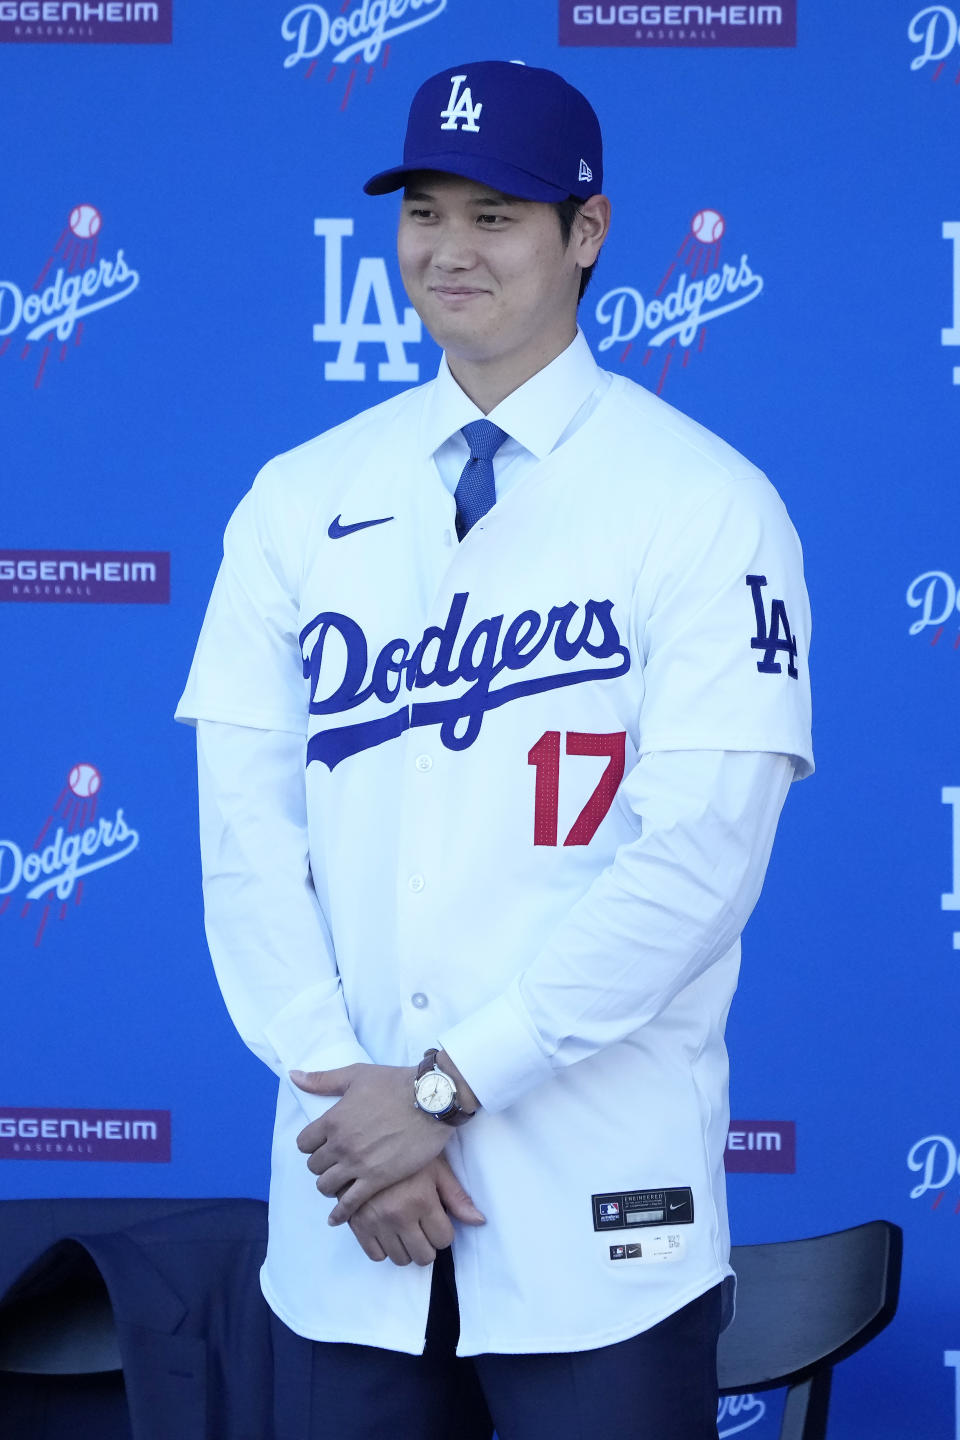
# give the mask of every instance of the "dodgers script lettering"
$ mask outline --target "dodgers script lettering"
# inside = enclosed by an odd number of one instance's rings
[[[0,896],[9,894],[23,882],[31,887],[26,892],[27,900],[36,900],[52,890],[61,901],[70,899],[79,878],[124,859],[136,849],[139,843],[139,833],[127,824],[121,807],[112,821],[102,816],[97,823],[72,834],[66,833],[63,827],[58,827],[52,841],[43,850],[24,853],[13,840],[0,839]]]
[[[361,53],[367,63],[372,64],[379,58],[385,45],[396,36],[417,28],[437,18],[446,8],[447,0],[363,0],[346,15],[342,6],[332,19],[325,6],[314,3],[296,6],[284,18],[281,28],[282,38],[294,42],[296,48],[284,58],[284,68],[290,68],[302,60],[310,61],[321,55],[328,45],[335,49],[332,59],[335,64],[341,64]]]
[[[526,609],[506,624],[503,614],[480,620],[460,639],[469,594],[456,593],[443,626],[429,626],[415,644],[401,637],[389,641],[370,664],[366,635],[357,621],[336,611],[320,612],[300,633],[304,678],[310,682],[310,713],[317,716],[347,712],[373,698],[387,706],[402,692],[469,683],[454,699],[413,702],[378,718],[313,734],[308,744],[307,763],[318,761],[332,769],[345,758],[395,738],[410,728],[439,724],[441,742],[450,750],[465,750],[477,740],[485,712],[527,695],[625,674],[631,661],[612,615],[613,601],[587,600],[582,607],[571,601],[551,608],[546,618],[536,611]],[[492,681],[503,672],[525,670],[552,644],[552,654],[562,668],[550,674],[492,688]],[[607,663],[574,666],[580,656]],[[328,642],[334,637],[330,650],[346,661],[329,659]],[[330,672],[336,665],[337,683],[330,688]]]
[[[645,301],[642,294],[633,286],[619,286],[605,293],[597,303],[595,314],[598,323],[610,329],[597,344],[602,353],[615,345],[634,341],[646,327],[645,343],[651,347],[660,347],[675,336],[683,347],[691,346],[701,326],[756,299],[763,290],[763,278],[750,269],[747,255],[743,253],[738,266],[724,264],[705,279],[692,280],[683,272],[673,289],[662,297]]]
[[[952,1139],[942,1134],[925,1136],[912,1146],[907,1157],[907,1163],[911,1171],[922,1172],[922,1178],[910,1191],[910,1199],[918,1199],[931,1190],[938,1191],[947,1187],[955,1176],[960,1175],[960,1154]]]
[[[104,257],[77,275],[67,275],[63,268],[58,269],[54,281],[40,293],[26,293],[12,281],[0,280],[0,338],[10,334],[22,323],[30,326],[25,338],[30,342],[38,340],[51,331],[55,331],[58,340],[65,342],[71,337],[78,321],[83,317],[123,300],[135,290],[139,283],[139,273],[126,264],[122,248],[112,262]]]
[[[958,43],[958,21],[953,9],[942,3],[924,7],[912,17],[908,27],[908,39],[922,48],[911,60],[910,69],[916,71],[928,63],[936,63],[946,58]]]

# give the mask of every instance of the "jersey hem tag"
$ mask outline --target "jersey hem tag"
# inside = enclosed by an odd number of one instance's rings
[[[600,1232],[609,1230],[641,1228],[646,1226],[679,1225],[694,1223],[694,1205],[691,1187],[669,1188],[591,1195],[594,1230]]]

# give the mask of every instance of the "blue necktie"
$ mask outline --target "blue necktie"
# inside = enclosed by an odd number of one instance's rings
[[[486,418],[464,425],[461,431],[469,446],[471,455],[460,476],[454,495],[457,508],[456,522],[458,536],[461,540],[465,533],[492,508],[496,500],[493,464],[493,456],[508,437],[505,432]]]

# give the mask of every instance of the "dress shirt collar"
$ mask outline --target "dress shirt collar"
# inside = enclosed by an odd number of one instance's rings
[[[596,387],[603,373],[597,365],[582,332],[578,329],[575,339],[561,354],[498,404],[487,417],[539,460],[550,453],[576,413]],[[422,443],[425,456],[433,455],[441,445],[468,423],[484,417],[483,413],[465,393],[453,377],[443,356],[435,382],[428,392],[422,427]]]

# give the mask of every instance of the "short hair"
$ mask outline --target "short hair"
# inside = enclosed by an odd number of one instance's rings
[[[576,197],[571,195],[565,200],[553,203],[560,227],[564,248],[568,245],[574,221],[580,211],[581,201]],[[596,266],[596,262],[591,266],[584,268],[581,275],[578,302],[582,299]]]

